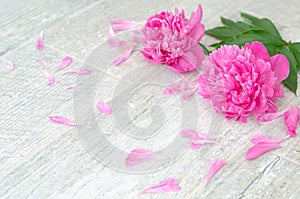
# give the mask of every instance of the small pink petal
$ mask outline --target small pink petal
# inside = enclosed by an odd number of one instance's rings
[[[76,87],[75,83],[74,85],[70,85],[65,87],[64,90],[67,90],[72,89]]]
[[[286,112],[284,114],[284,121],[288,129],[287,132],[288,135],[290,135],[290,137],[295,137],[297,135],[296,132],[297,125],[299,121],[299,109],[295,105],[291,105],[290,109]]]
[[[43,57],[41,57],[41,61],[40,59],[42,65],[46,68],[49,69],[49,65]]]
[[[143,190],[140,194],[151,193],[157,193],[172,192],[176,192],[182,189],[179,186],[179,181],[177,179],[171,178],[167,178],[166,180],[162,181],[159,183],[151,186]]]
[[[9,72],[10,71],[14,70],[15,67],[13,62],[7,59],[4,60],[6,61],[8,65],[7,64],[8,67]]]
[[[66,57],[62,59],[60,63],[59,63],[57,67],[58,69],[59,70],[60,70],[66,67],[72,63],[72,58],[68,56],[66,56]]]
[[[127,30],[134,27],[138,25],[138,23],[134,21],[128,20],[116,19],[112,19],[111,22],[112,24],[113,22],[112,29],[114,31]]]
[[[117,37],[112,28],[113,27],[109,27],[108,36],[108,42],[111,47],[118,47],[120,43]]]
[[[71,69],[64,72],[63,74],[68,74],[66,73],[71,74],[81,74],[79,75],[90,74],[91,72],[91,70],[87,69],[83,69],[73,68],[75,69]]]
[[[251,143],[256,144],[278,144],[282,143],[285,139],[281,138],[282,139],[275,138],[268,136],[257,134],[258,135],[254,135],[250,140]]]
[[[126,53],[120,56],[113,60],[112,64],[113,66],[117,66],[127,60],[130,56],[132,52],[133,48],[132,46]]]
[[[57,123],[63,124],[69,126],[76,126],[78,125],[74,123],[68,119],[61,116],[49,116],[49,119],[54,122]]]
[[[205,181],[205,185],[207,185],[212,178],[226,163],[226,161],[221,159],[216,159],[211,162],[206,174]]]
[[[44,48],[43,41],[43,32],[42,30],[35,44],[37,49],[39,49],[41,52]]]
[[[216,143],[216,139],[218,139],[214,136],[198,132],[195,131],[191,129],[185,129],[181,131],[181,135],[182,137],[192,139],[190,144],[190,148],[194,150],[198,149],[199,148],[205,144],[211,144]]]
[[[98,110],[103,113],[106,114],[111,114],[112,112],[112,107],[109,105],[101,101],[99,101],[96,106],[97,106]]]
[[[251,160],[255,159],[259,157],[265,153],[267,152],[281,147],[279,143],[268,143],[270,144],[264,143],[260,143],[256,144],[249,149],[246,154],[246,158],[247,160]]]
[[[259,116],[255,119],[257,119],[257,121],[261,122],[265,122],[270,121],[282,116],[286,111],[285,109],[284,111],[273,113],[267,113],[263,115]]]
[[[145,149],[133,149],[128,155],[125,161],[127,167],[131,167],[148,161],[158,160],[163,159],[163,156],[152,152],[152,151]]]
[[[48,84],[49,86],[55,84],[57,84],[57,82],[53,75],[50,74],[44,71],[44,73],[46,76],[48,80]]]

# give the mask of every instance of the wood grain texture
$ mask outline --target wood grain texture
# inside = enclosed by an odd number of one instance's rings
[[[128,115],[132,123],[118,124],[123,120],[117,120],[113,115],[105,117],[94,109],[94,114],[99,126],[111,144],[127,152],[134,148],[142,147],[160,150],[170,144],[182,126],[187,128],[194,124],[199,131],[206,132],[218,125],[211,122],[216,116],[208,101],[196,96],[197,108],[189,110],[190,118],[182,118],[182,102],[179,97],[166,97],[160,95],[162,89],[168,81],[155,82],[153,74],[162,79],[170,78],[173,74],[156,66],[149,66],[137,52],[131,60],[118,67],[101,64],[114,59],[114,53],[107,54],[95,53],[99,51],[110,52],[102,46],[106,38],[110,18],[132,19],[140,22],[145,21],[148,16],[159,11],[176,7],[185,9],[187,17],[194,10],[199,2],[194,0],[167,1],[137,0],[120,3],[116,0],[54,1],[36,0],[22,1],[1,0],[0,6],[0,56],[0,198],[7,198],[295,198],[299,198],[300,174],[300,142],[298,138],[290,139],[282,144],[282,148],[267,154],[254,161],[245,161],[245,153],[251,145],[247,140],[253,135],[258,133],[283,138],[286,130],[282,119],[263,124],[250,119],[247,125],[232,121],[221,121],[221,126],[216,133],[219,137],[219,145],[208,145],[196,151],[187,150],[167,167],[153,172],[136,175],[111,169],[95,159],[92,153],[86,149],[76,128],[68,127],[49,122],[48,115],[61,115],[75,120],[73,101],[74,95],[73,90],[64,91],[64,87],[78,82],[77,75],[65,75],[55,69],[60,60],[67,55],[73,57],[73,64],[68,68],[90,68],[99,74],[98,82],[89,82],[97,85],[93,99],[86,99],[95,104],[99,99],[112,104],[114,98],[132,87],[137,87],[129,98],[120,100],[128,110]],[[203,22],[208,29],[220,24],[220,15],[238,20],[240,11],[272,19],[286,40],[300,41],[298,25],[300,18],[298,11],[300,2],[296,0],[284,1],[240,1],[230,0],[226,1],[206,0],[201,2],[204,10]],[[151,107],[161,104],[166,117],[164,123],[157,131],[156,135],[147,139],[135,139],[124,132],[120,125],[127,125],[129,131],[134,131],[134,125],[143,128],[151,124]],[[178,178],[182,191],[175,193],[138,195],[139,191],[168,177]],[[228,160],[228,164],[216,175],[208,186],[204,187],[204,176],[210,161],[216,157]],[[50,71],[57,79],[59,84],[49,87],[40,62],[40,57],[44,57],[51,67]],[[285,88],[286,97],[277,102],[281,111],[292,103],[300,106],[300,100]],[[41,52],[35,49],[34,42],[42,29],[45,34],[45,49]],[[10,73],[6,68],[4,57],[15,62],[16,69]],[[182,123],[185,119],[192,121],[194,113],[200,113],[196,124]],[[112,153],[122,169],[122,157]],[[202,43],[209,44],[214,40],[205,36]],[[193,80],[196,78],[196,74],[187,74],[183,77]],[[145,68],[145,73],[134,74],[140,68]],[[114,92],[121,82],[125,84]],[[118,109],[115,114],[121,113],[123,109]]]

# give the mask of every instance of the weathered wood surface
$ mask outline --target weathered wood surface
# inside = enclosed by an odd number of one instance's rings
[[[51,123],[48,119],[48,115],[61,115],[75,120],[74,112],[79,108],[73,106],[74,90],[64,91],[64,86],[76,83],[76,75],[64,75],[54,69],[64,56],[68,55],[74,58],[72,68],[86,67],[96,71],[101,77],[97,85],[93,99],[87,101],[91,103],[101,100],[109,102],[116,96],[132,86],[137,88],[130,97],[130,100],[120,98],[128,108],[128,114],[134,124],[142,128],[151,124],[151,107],[160,103],[167,119],[154,136],[144,140],[132,138],[123,132],[121,127],[127,124],[119,124],[113,115],[105,117],[94,110],[99,126],[106,137],[112,144],[127,152],[134,148],[148,147],[154,150],[162,149],[172,142],[180,128],[195,125],[197,129],[204,132],[217,125],[212,123],[215,113],[211,110],[209,102],[196,96],[197,108],[189,110],[191,116],[199,112],[198,124],[182,123],[182,121],[192,121],[196,118],[181,118],[182,108],[180,99],[161,96],[162,85],[155,85],[150,76],[133,73],[139,67],[149,67],[145,71],[150,74],[157,73],[161,79],[176,78],[172,72],[153,66],[147,65],[143,59],[136,54],[130,61],[119,67],[101,65],[102,61],[111,61],[111,54],[103,57],[92,54],[101,50],[102,43],[106,38],[110,18],[119,18],[143,21],[150,15],[159,11],[176,7],[185,9],[188,16],[195,9],[199,1],[142,1],[138,0],[121,2],[115,0],[107,1],[83,1],[5,0],[0,2],[0,111],[0,198],[240,198],[300,198],[300,152],[300,142],[298,137],[284,142],[282,148],[253,161],[245,161],[245,152],[251,145],[247,140],[253,135],[258,133],[280,137],[285,136],[285,127],[282,120],[262,124],[251,120],[246,125],[232,121],[221,121],[221,126],[218,131],[220,145],[206,146],[196,151],[187,150],[167,167],[150,173],[137,174],[115,170],[103,165],[85,148],[77,129]],[[284,1],[231,1],[206,0],[202,2],[204,10],[204,23],[208,29],[220,23],[219,17],[223,16],[238,19],[240,11],[271,18],[275,23],[286,40],[299,41],[299,11],[300,2],[296,0]],[[161,195],[138,195],[140,190],[169,177],[180,179],[182,190],[177,193],[168,193]],[[209,162],[216,157],[227,159],[228,163],[221,172],[217,174],[208,186],[204,187],[203,179]],[[59,82],[56,86],[48,87],[40,61],[42,56],[48,61],[53,73]],[[278,102],[281,111],[292,103],[300,105],[298,98],[286,90],[286,97]],[[45,35],[45,49],[41,53],[35,49],[34,42],[42,29]],[[16,70],[8,72],[3,58],[11,59],[16,64]],[[121,163],[123,159],[112,151],[111,155],[116,155],[114,159],[120,162],[120,170],[125,166]],[[114,90],[121,82],[125,84],[115,93]],[[210,38],[204,37],[203,42],[207,44],[211,42]],[[150,84],[136,85],[140,81],[150,82]],[[133,125],[128,123],[128,131],[134,130]],[[195,75],[185,75],[192,80]]]

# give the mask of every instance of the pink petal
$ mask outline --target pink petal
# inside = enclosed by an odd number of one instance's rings
[[[172,192],[176,192],[182,189],[179,186],[179,181],[176,179],[173,178],[169,178],[165,180],[160,182],[160,183],[153,185],[143,190],[140,194],[151,193],[157,193]]]
[[[254,135],[250,140],[251,143],[256,144],[278,144],[282,143],[285,139],[281,138],[282,139],[275,138],[268,136],[257,134],[258,135]]]
[[[112,25],[112,30],[114,31],[127,30],[134,27],[138,25],[138,23],[134,21],[128,20],[117,19],[113,19],[112,18],[111,23],[114,23],[114,25]]]
[[[191,129],[185,129],[181,131],[181,135],[182,137],[192,139],[190,144],[190,148],[194,150],[198,149],[199,148],[205,144],[211,144],[216,143],[216,139],[218,139],[214,136],[198,132],[195,131]]]
[[[138,23],[132,20],[130,20],[116,19],[111,19],[110,22],[116,24],[136,24]]]
[[[7,62],[8,66],[7,64],[8,68],[9,72],[10,71],[14,70],[15,67],[13,62],[7,59],[3,59]]]
[[[117,66],[127,60],[130,56],[133,49],[133,47],[131,47],[126,53],[120,56],[113,60],[112,64],[113,66]]]
[[[65,87],[64,90],[67,90],[72,89],[76,87],[75,83],[74,85],[70,85]]]
[[[259,157],[265,153],[267,152],[281,147],[279,143],[268,143],[270,144],[264,143],[260,143],[256,144],[249,149],[246,154],[246,158],[247,160],[251,160],[255,159]]]
[[[108,42],[111,47],[118,47],[120,42],[119,41],[117,37],[112,28],[113,27],[109,27],[108,36]]]
[[[211,162],[206,174],[205,181],[205,185],[207,185],[212,178],[226,163],[226,161],[221,159],[216,159]]]
[[[37,49],[41,50],[41,52],[44,48],[43,41],[43,32],[42,30],[35,44]]]
[[[265,122],[273,120],[283,115],[286,111],[284,109],[284,111],[273,113],[267,113],[263,115],[259,116],[255,119],[257,119],[257,121],[261,122]]]
[[[66,73],[73,74],[80,74],[81,75],[86,74],[90,74],[91,72],[91,70],[87,69],[83,69],[73,68],[75,69],[71,69],[64,72],[63,74],[68,74]]]
[[[63,124],[69,126],[76,126],[78,125],[74,123],[68,119],[61,116],[49,116],[49,119],[54,122],[57,123]]]
[[[96,106],[97,106],[98,110],[103,113],[106,114],[111,114],[112,112],[112,107],[109,105],[101,101],[99,101]]]
[[[285,56],[281,54],[278,54],[271,57],[271,64],[273,68],[273,70],[277,78],[276,79],[277,82],[279,83],[287,78],[289,74],[290,70],[289,63]]]
[[[62,59],[60,63],[59,63],[57,67],[58,69],[59,70],[60,70],[66,67],[72,63],[72,58],[68,56],[66,56],[66,57]]]
[[[171,95],[184,91],[188,88],[189,88],[188,82],[184,79],[183,79],[178,82],[173,83],[167,86],[168,87],[164,89],[163,92],[164,95]]]
[[[41,59],[42,60],[40,60],[42,65],[46,68],[49,69],[49,65],[42,56]]]
[[[284,121],[288,129],[287,132],[288,135],[290,135],[290,137],[295,137],[297,135],[296,132],[297,124],[299,121],[299,109],[295,105],[291,105],[290,109],[286,112],[284,114]]]
[[[49,86],[55,84],[57,84],[57,82],[53,75],[50,74],[44,71],[44,73],[46,76],[48,80],[48,84]]]
[[[145,162],[150,161],[163,159],[163,156],[152,152],[152,151],[145,149],[133,149],[128,155],[125,161],[127,167],[131,167],[142,163]]]

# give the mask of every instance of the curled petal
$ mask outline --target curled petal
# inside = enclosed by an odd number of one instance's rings
[[[68,119],[61,116],[49,116],[49,119],[54,122],[57,123],[63,124],[69,126],[76,126],[78,125],[74,123]]]
[[[126,53],[120,56],[113,60],[112,64],[113,66],[117,66],[124,62],[125,61],[129,58],[132,52],[133,48],[134,47],[132,47],[128,49]]]
[[[8,70],[10,71],[14,70],[15,67],[13,62],[7,59],[4,60],[7,62]]]
[[[133,149],[128,155],[125,161],[127,167],[131,167],[148,161],[158,160],[163,159],[163,156],[152,152],[152,151],[145,149]]]
[[[44,48],[43,41],[43,31],[41,31],[41,32],[36,42],[35,41],[36,48],[40,50],[41,52]]]
[[[221,159],[216,159],[211,162],[206,174],[205,181],[205,185],[207,185],[212,178],[226,163],[226,161]]]
[[[111,114],[112,112],[112,107],[109,105],[101,101],[99,101],[96,106],[97,106],[98,110],[103,113],[106,114]]]
[[[281,147],[280,144],[276,143],[259,143],[257,144],[256,144],[249,149],[246,154],[246,158],[247,160],[251,160],[255,159],[259,157],[265,153],[269,151],[271,151]]]
[[[250,140],[251,143],[256,144],[278,144],[282,143],[285,139],[282,138],[280,139],[275,138],[268,136],[257,134],[258,135],[254,135]]]
[[[68,66],[72,63],[72,58],[68,56],[66,56],[66,57],[62,59],[60,63],[59,63],[57,67],[58,69],[59,70],[60,70]]]
[[[267,113],[263,115],[259,116],[255,119],[257,119],[257,121],[261,122],[265,122],[270,121],[282,116],[286,111],[280,111],[282,112],[271,113]]]
[[[69,73],[70,74],[80,74],[78,75],[90,74],[91,72],[91,70],[87,69],[81,69],[76,68],[68,70],[65,72],[63,73],[65,74]]]
[[[140,194],[151,193],[157,193],[172,192],[176,192],[182,189],[179,186],[179,181],[177,179],[171,178],[167,178],[166,180],[162,181],[159,183],[151,186],[143,190]]]
[[[299,121],[299,108],[294,105],[292,105],[288,111],[284,113],[284,121],[288,129],[287,132],[288,135],[290,135],[290,137],[294,137],[296,136],[296,132],[297,124]]]

